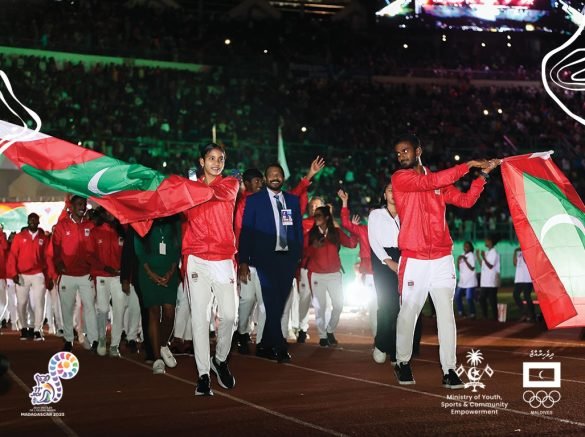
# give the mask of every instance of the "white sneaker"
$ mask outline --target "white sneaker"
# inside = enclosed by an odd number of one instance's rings
[[[82,345],[85,350],[90,350],[91,348],[91,344],[88,339],[86,335],[82,335],[82,337],[79,341]]]
[[[288,332],[287,340],[294,341],[298,340],[297,339],[297,336],[294,330],[293,329],[289,329]]]
[[[117,358],[121,358],[121,353],[120,355],[119,347],[117,346],[111,346],[110,349],[110,356],[113,357]]]
[[[381,364],[385,363],[387,356],[387,354],[381,351],[376,347],[375,347],[373,351],[373,358],[376,363]]]
[[[172,368],[176,367],[177,363],[177,361],[168,347],[169,346],[164,346],[160,348],[161,357],[167,367]]]
[[[105,356],[107,352],[106,345],[106,339],[104,338],[100,338],[98,341],[97,354],[100,356]]]
[[[165,364],[163,360],[161,359],[157,359],[153,364],[153,374],[164,374],[165,372]]]

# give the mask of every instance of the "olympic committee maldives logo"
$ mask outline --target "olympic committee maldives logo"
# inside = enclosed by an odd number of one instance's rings
[[[58,402],[62,399],[63,393],[63,387],[60,380],[71,379],[76,376],[79,371],[79,362],[74,354],[67,352],[60,352],[52,356],[49,362],[48,369],[49,373],[44,374],[40,373],[35,373],[34,378],[36,384],[29,396],[33,405],[47,405]]]
[[[557,362],[545,361],[550,360],[555,356],[550,351],[532,350],[530,353],[530,358],[541,358],[542,361],[523,362],[523,388],[530,390],[525,390],[522,398],[532,409],[530,414],[545,415],[553,415],[552,409],[561,399],[561,394],[559,390],[561,386],[561,363]]]

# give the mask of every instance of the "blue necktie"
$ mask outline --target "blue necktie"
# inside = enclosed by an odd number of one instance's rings
[[[283,206],[280,200],[278,194],[273,197],[276,199],[276,203],[279,214],[279,239],[278,237],[279,246],[284,250],[287,246],[287,232],[282,220],[282,214]]]

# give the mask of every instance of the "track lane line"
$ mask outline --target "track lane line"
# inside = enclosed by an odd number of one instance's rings
[[[327,428],[290,416],[278,412],[259,405],[220,391],[214,391],[214,394],[224,397],[233,401],[268,414],[308,428],[322,432],[326,434],[338,437],[349,437],[349,435]],[[196,387],[196,383],[168,373],[163,375],[173,379]],[[124,357],[122,359],[149,370],[152,371],[152,367]]]

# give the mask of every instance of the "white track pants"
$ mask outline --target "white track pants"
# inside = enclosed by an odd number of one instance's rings
[[[45,317],[47,318],[50,332],[54,334],[59,330],[63,330],[63,322],[61,310],[61,306],[59,296],[57,285],[55,284],[52,289],[46,291],[45,300]]]
[[[74,338],[73,327],[73,314],[78,292],[83,309],[83,317],[87,338],[90,343],[98,340],[97,323],[95,301],[96,296],[94,287],[88,275],[82,276],[74,276],[62,275],[59,281],[59,289],[64,328],[64,335],[65,341],[72,342]],[[78,331],[80,339],[82,333]]]
[[[236,330],[238,299],[236,284],[236,276],[233,260],[208,261],[189,254],[187,265],[188,293],[189,297],[192,321],[192,327],[195,350],[195,359],[199,376],[210,373],[210,358],[209,329],[211,313],[211,306],[215,297],[218,307],[219,322],[215,357],[222,362],[226,360],[230,351],[233,332]]]
[[[178,288],[176,311],[174,329],[174,337],[182,339],[185,341],[192,341],[193,338],[192,333],[192,327],[190,310],[188,297],[181,282]]]
[[[138,298],[133,287],[130,287],[130,294],[127,295],[123,292],[119,276],[111,277],[98,276],[96,279],[97,309],[98,338],[106,338],[106,332],[107,318],[110,308],[110,298],[112,303],[111,345],[112,346],[119,346],[124,324],[124,316],[128,311],[128,322],[130,330],[135,332],[127,332],[127,336],[128,340],[136,340],[139,325],[140,311],[137,312],[133,304],[138,304]]]
[[[257,331],[261,338],[261,332],[263,329],[266,315],[265,314],[265,309],[262,303],[262,295],[260,283],[256,268],[250,266],[250,279],[245,283],[240,283],[240,294],[238,310],[238,332],[241,334],[250,333],[251,331],[250,316],[252,315],[255,305],[258,304],[259,312],[258,320],[262,319],[262,327],[259,326]]]
[[[453,302],[456,283],[453,257],[449,255],[439,259],[431,260],[423,260],[408,258],[401,258],[399,269],[399,285],[401,289],[401,306],[397,322],[397,362],[407,362],[411,360],[413,339],[416,322],[430,292],[432,300],[436,310],[440,359],[443,373],[447,374],[449,369],[456,369],[456,327],[453,306]]]
[[[22,274],[20,280],[21,284],[16,286],[17,304],[19,316],[23,328],[34,328],[34,331],[38,331],[42,333],[43,321],[44,320],[45,282],[44,273],[36,273],[38,274],[28,275]],[[34,315],[34,322],[27,319],[27,311],[29,303]]]
[[[313,294],[313,305],[315,309],[316,317],[316,322],[319,335],[321,339],[326,338],[328,333],[334,333],[337,327],[343,307],[343,302],[342,275],[340,271],[335,273],[313,273],[310,275],[311,287]],[[326,322],[327,293],[329,295],[333,306],[329,320]]]
[[[308,270],[303,268],[300,270],[299,291],[299,300],[298,304],[299,312],[299,326],[300,330],[307,332],[309,328],[309,311],[311,304],[312,297],[310,284],[308,277]]]

